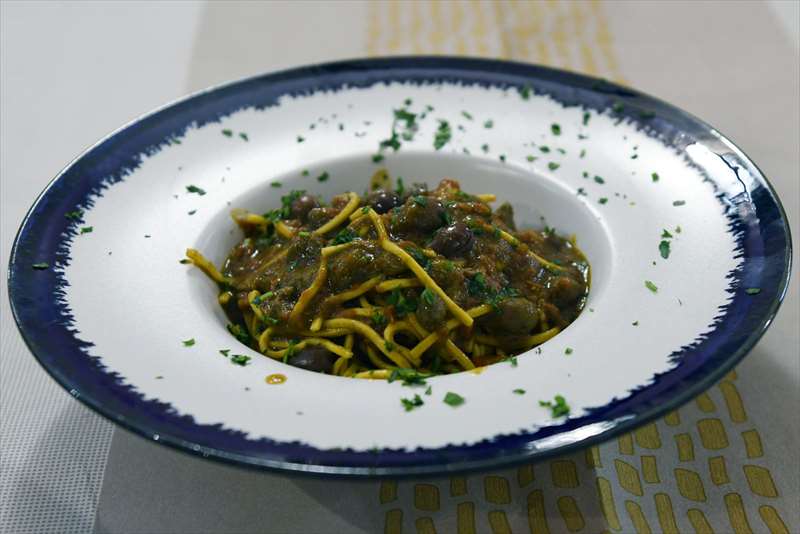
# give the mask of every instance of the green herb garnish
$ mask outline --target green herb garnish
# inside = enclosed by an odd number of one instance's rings
[[[383,161],[385,159],[383,155],[381,154],[375,154],[371,156],[371,159],[373,163],[379,163]]]
[[[84,234],[93,232],[93,227],[91,226],[85,226],[87,227],[82,227],[80,230],[80,234]]]
[[[403,386],[409,386],[426,385],[426,379],[433,375],[430,374],[422,373],[413,369],[401,368],[397,369],[394,369],[387,380],[390,383],[398,380],[401,381]]]
[[[435,301],[436,295],[429,288],[425,288],[422,292],[420,296],[421,300],[429,305],[433,305]]]
[[[579,154],[579,158],[584,158],[586,154],[586,150],[582,148]]]
[[[593,178],[596,183],[600,184],[604,184],[605,182],[605,181],[602,177],[595,175],[594,178]]]
[[[656,293],[658,292],[658,288],[653,282],[649,280],[645,280],[644,284],[651,292]]]
[[[190,338],[190,339],[182,341],[183,346],[188,347],[195,345],[195,340],[194,338]]]
[[[550,148],[547,146],[540,146],[539,149],[542,153],[548,153],[550,152]]]
[[[672,205],[677,207],[685,205],[687,203],[683,200],[677,200],[672,202]]]
[[[560,164],[553,162],[549,162],[548,165],[548,169],[552,171],[553,171],[559,168],[560,166]]]
[[[526,85],[521,88],[518,89],[520,95],[523,100],[527,100],[529,99],[531,95],[531,91],[532,91],[530,86]]]
[[[602,205],[606,204],[608,202],[608,198],[604,197],[602,197],[598,199],[598,203]]]
[[[484,274],[479,272],[467,280],[467,285],[468,291],[471,296],[480,296],[484,294],[487,289],[486,280]]]
[[[572,354],[573,353],[573,349],[569,347],[565,348],[565,354],[568,355]]]
[[[481,148],[484,153],[488,153],[489,151],[489,145],[485,143],[481,146]]]
[[[240,132],[239,135],[240,138],[247,142],[249,139],[248,134],[244,133],[245,132]]]
[[[416,393],[412,399],[401,398],[400,400],[406,412],[412,411],[414,409],[423,405],[424,403],[421,397]]]
[[[450,126],[448,122],[444,120],[439,120],[439,125],[435,134],[434,143],[434,149],[439,150],[442,148],[450,141],[451,137],[451,130]]]
[[[76,210],[65,213],[65,217],[68,219],[72,220],[76,220],[76,221],[81,219],[83,215],[83,211],[81,210]]]
[[[443,397],[443,402],[451,406],[452,407],[456,407],[462,405],[465,401],[464,397],[461,396],[456,393],[452,392],[447,392],[444,398]]]
[[[536,160],[538,158],[532,155],[528,155],[527,154],[526,159],[528,162],[532,162]]]
[[[753,287],[745,289],[745,293],[749,295],[756,295],[760,293],[761,292],[761,288]]]
[[[654,172],[651,174],[652,182],[658,182],[660,178],[658,174],[659,173]]]
[[[231,349],[220,349],[219,352],[221,354],[225,357],[227,358],[229,355]]]
[[[461,114],[464,117],[469,120],[473,120],[473,116],[469,113],[466,111],[462,111]]]
[[[236,354],[230,357],[231,363],[237,365],[242,366],[246,366],[251,359],[251,357],[246,355]]]
[[[583,113],[582,122],[584,126],[587,126],[591,117],[590,112],[587,111]]]
[[[395,190],[398,195],[401,196],[403,195],[405,190],[404,187],[404,183],[402,177],[398,177],[396,181],[397,183],[396,188]]]
[[[539,401],[539,406],[550,408],[551,413],[551,417],[555,418],[568,415],[570,412],[570,408],[567,404],[563,396],[559,395],[554,396],[554,401]]]
[[[485,121],[483,126],[487,129],[489,129],[493,128],[494,124],[494,121],[490,119],[490,120]]]
[[[523,389],[518,388],[513,390],[513,393],[520,395],[523,395],[527,392]]]
[[[227,327],[228,331],[242,343],[249,346],[251,339],[249,334],[241,325],[235,324],[228,324]]]
[[[666,240],[662,240],[659,244],[659,248],[660,254],[663,259],[668,259],[671,251],[670,246],[670,242]]]
[[[317,177],[317,181],[319,182],[323,182],[327,181],[330,177],[329,173],[326,171]]]
[[[305,140],[305,138],[301,136],[297,136],[296,140],[298,144],[299,143],[303,143]]]
[[[230,137],[233,135],[233,131],[229,129],[223,129],[221,132],[224,136],[229,137]]]
[[[371,319],[372,322],[375,326],[380,327],[384,326],[388,322],[384,314],[380,311],[377,311],[372,314]]]
[[[551,130],[552,134],[557,136],[561,134],[561,128],[559,124],[555,123],[554,123],[552,124],[551,125]]]
[[[46,262],[38,262],[40,263],[35,263],[30,266],[35,270],[45,270],[49,268],[50,267],[48,263]]]
[[[400,289],[393,290],[388,299],[388,303],[392,305],[398,317],[402,317],[417,310],[417,303],[415,299],[405,297],[403,293]]]
[[[206,191],[201,188],[194,185],[187,185],[186,188],[187,192],[191,193],[195,193],[201,196],[205,195]]]
[[[275,181],[271,183],[270,186],[274,188],[278,188],[282,187],[282,183],[278,181]]]

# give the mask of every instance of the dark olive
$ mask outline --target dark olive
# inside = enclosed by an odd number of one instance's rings
[[[322,347],[313,346],[302,349],[289,359],[288,363],[293,366],[315,372],[329,373],[332,371],[335,355]]]
[[[498,304],[498,310],[487,317],[485,324],[490,328],[502,333],[522,335],[529,333],[538,323],[539,319],[539,310],[537,306],[529,300],[522,298],[509,298],[502,301]]]
[[[431,232],[441,227],[444,223],[444,217],[445,209],[442,203],[435,198],[422,196],[415,196],[406,203],[403,217],[403,228],[412,229],[425,233]]]
[[[428,330],[435,330],[443,325],[446,315],[446,308],[441,298],[434,294],[426,298],[419,299],[416,315],[419,322],[423,326]]]
[[[310,195],[302,195],[291,202],[290,215],[293,219],[305,220],[310,210],[319,207],[319,203],[317,199]]]
[[[556,305],[565,305],[573,303],[585,293],[585,289],[584,285],[573,279],[567,276],[560,276],[551,284],[550,291],[550,298]]]
[[[430,246],[430,248],[448,258],[462,255],[468,252],[472,249],[474,242],[474,236],[471,230],[463,222],[457,222],[447,227],[439,230],[435,234]]]
[[[367,198],[367,202],[377,213],[382,214],[386,213],[391,209],[401,204],[401,200],[398,194],[392,191],[388,191],[381,189],[371,192]]]

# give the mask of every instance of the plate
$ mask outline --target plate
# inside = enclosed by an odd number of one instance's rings
[[[732,143],[704,122],[660,100],[605,81],[533,65],[477,59],[411,57],[349,61],[306,67],[238,81],[189,96],[130,123],[94,145],[65,168],[37,199],[23,222],[12,251],[8,281],[13,312],[24,339],[39,362],[73,396],[116,423],[154,441],[207,457],[253,467],[332,475],[367,476],[417,475],[486,468],[542,458],[608,439],[672,410],[712,385],[753,347],[776,313],[788,284],[791,245],[787,220],[775,192],[757,167]],[[592,286],[584,313],[560,335],[518,358],[478,370],[428,379],[430,393],[394,382],[349,379],[312,373],[261,356],[231,338],[214,287],[198,270],[179,263],[187,246],[201,250],[218,265],[240,236],[228,216],[234,206],[262,212],[277,207],[290,189],[305,189],[326,197],[348,190],[364,191],[370,175],[381,166],[409,181],[456,177],[468,192],[491,193],[512,204],[523,227],[548,225],[576,237],[592,266]],[[418,127],[402,138],[399,150],[379,146],[402,126],[394,120],[398,108],[416,114]],[[554,417],[544,403],[562,395],[571,408],[568,416]],[[228,349],[253,357],[248,366],[237,366],[218,351]],[[419,393],[425,404],[407,413],[399,400]],[[442,401],[449,391],[467,400],[456,408]],[[284,373],[285,384],[267,385],[266,375]]]

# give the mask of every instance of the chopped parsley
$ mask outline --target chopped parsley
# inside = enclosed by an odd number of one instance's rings
[[[519,388],[513,390],[513,393],[520,395],[523,395],[527,392],[523,389]]]
[[[517,356],[512,356],[505,359],[510,363],[512,367],[517,367],[518,365],[518,363]]]
[[[425,391],[425,395],[431,395],[432,393],[432,386],[428,386]]]
[[[550,148],[547,146],[540,146],[539,149],[542,153],[548,153],[550,152]]]
[[[439,120],[439,125],[436,131],[433,145],[436,150],[440,150],[442,148],[450,141],[452,135],[450,126],[448,122],[444,120]]]
[[[582,122],[584,126],[587,126],[589,122],[591,116],[590,112],[587,111],[583,113]]]
[[[40,263],[35,263],[30,266],[35,270],[45,270],[49,268],[50,267],[48,263],[46,262],[38,262]]]
[[[378,163],[382,162],[385,158],[382,154],[378,153],[371,156],[371,159],[373,163]]]
[[[344,228],[337,233],[332,242],[331,245],[338,245],[348,243],[352,241],[358,237],[357,233],[353,229],[349,228]]]
[[[502,154],[500,155],[499,156],[499,160],[504,163],[506,162],[506,155]]]
[[[401,381],[404,386],[409,386],[426,385],[426,378],[430,377],[430,374],[422,373],[413,369],[403,368],[393,369],[387,381],[390,383],[398,380]]]
[[[83,211],[81,210],[76,210],[65,213],[65,217],[68,219],[72,220],[76,220],[76,221],[81,219],[83,215]]]
[[[645,280],[644,284],[651,292],[656,293],[658,292],[658,288],[653,282],[649,280]]]
[[[227,358],[229,355],[231,349],[220,349],[219,352],[221,354],[225,357]]]
[[[310,174],[309,170],[306,169],[301,172],[301,174],[304,178],[305,177],[309,176]]]
[[[602,197],[598,199],[599,204],[603,205],[607,203],[608,202],[608,198],[604,197]]]
[[[265,217],[275,221],[281,219],[289,219],[291,214],[291,206],[293,202],[305,194],[305,190],[292,190],[289,194],[281,197],[281,201],[282,207],[264,214]]]
[[[303,143],[305,140],[305,138],[301,136],[297,136],[296,140],[298,144],[299,143]]]
[[[673,201],[672,205],[677,207],[685,205],[687,203],[683,200],[675,200],[677,201]]]
[[[381,327],[387,324],[387,320],[384,314],[380,311],[377,311],[372,314],[371,319],[372,323],[377,327]]]
[[[80,230],[80,234],[84,234],[93,232],[93,227],[91,226],[85,226],[87,227],[82,227]]]
[[[279,181],[275,181],[271,183],[270,186],[274,188],[278,188],[282,187],[282,183]]]
[[[523,100],[527,100],[530,98],[531,94],[532,91],[530,86],[526,85],[518,89],[520,95]]]
[[[251,359],[251,357],[246,355],[236,354],[230,357],[231,363],[237,365],[242,366],[246,366]]]
[[[481,150],[485,153],[488,153],[489,151],[489,145],[485,143],[481,146]]]
[[[552,134],[557,136],[561,134],[561,128],[559,124],[555,123],[554,123],[552,124],[551,125],[551,130]]]
[[[760,293],[761,292],[761,288],[753,287],[745,289],[745,293],[749,295],[756,295]]]
[[[388,299],[388,303],[392,305],[398,317],[402,317],[417,310],[417,303],[415,299],[405,297],[400,289],[393,290]]]
[[[619,101],[617,101],[613,103],[612,108],[611,108],[613,112],[617,114],[621,114],[624,110],[624,105]]]
[[[548,165],[548,169],[552,171],[553,171],[559,168],[560,166],[560,164],[553,162],[549,162]]]
[[[659,250],[660,254],[663,259],[668,259],[671,251],[670,242],[666,240],[662,240],[659,244]]]
[[[395,190],[398,195],[401,196],[403,195],[405,190],[404,185],[404,183],[402,177],[398,177],[396,181],[397,183]]]
[[[221,132],[224,136],[229,137],[230,137],[233,135],[233,131],[229,129],[223,129]]]
[[[435,301],[436,295],[429,288],[425,288],[422,292],[420,296],[421,300],[429,305],[433,305]]]
[[[299,237],[307,238],[311,236],[310,232],[306,231],[302,231],[298,232],[298,234]]]
[[[462,111],[461,114],[464,117],[469,120],[473,120],[473,116],[469,113],[466,111]]]
[[[384,346],[387,351],[393,351],[395,347],[394,343],[390,342],[392,341],[385,340],[384,342]]]
[[[462,405],[465,401],[464,397],[461,396],[456,393],[452,392],[447,392],[443,400],[443,402],[451,406],[452,407],[456,407]]]
[[[183,264],[190,264],[193,262],[190,260],[185,258],[178,261],[180,262],[178,263]]]
[[[205,195],[206,191],[201,188],[194,185],[187,185],[186,188],[187,192],[191,193],[195,193],[201,196]]]
[[[248,134],[247,134],[244,132],[239,132],[239,137],[245,141],[249,141],[249,139]]]
[[[241,325],[235,324],[228,324],[227,327],[228,331],[242,343],[248,345],[249,345],[251,339],[249,334]]]
[[[484,274],[479,272],[467,280],[467,287],[468,291],[471,296],[480,296],[484,294],[487,289],[486,280]]]
[[[551,412],[551,417],[555,418],[568,415],[570,412],[570,408],[566,402],[563,396],[556,394],[553,401],[539,401],[539,405],[543,407],[549,408]]]
[[[327,181],[330,177],[329,173],[326,171],[317,177],[317,181],[319,182],[323,182]]]
[[[668,230],[664,229],[663,230],[661,236],[662,239],[669,239],[673,237],[673,236]]]
[[[632,324],[633,326],[637,326],[639,325],[639,321],[637,320],[638,321],[634,321]]]
[[[493,128],[494,124],[494,121],[490,119],[490,120],[485,121],[483,126],[485,127],[483,128],[489,129]]]
[[[413,398],[409,399],[405,398],[401,398],[400,400],[406,412],[412,411],[412,410],[425,404],[421,397],[416,393]]]
[[[195,340],[194,338],[190,338],[190,339],[182,341],[183,346],[188,347],[195,345]]]
[[[605,182],[605,180],[601,177],[597,175],[595,175],[594,178],[593,178],[596,183],[600,184],[604,184]]]
[[[413,203],[422,207],[426,207],[427,205],[427,199],[425,196],[421,195],[416,195],[412,197],[412,199]]]
[[[579,154],[579,158],[584,158],[586,154],[586,150],[582,148]]]
[[[651,174],[652,182],[658,182],[660,178],[658,174],[659,173],[654,172]]]
[[[187,212],[190,216],[196,213],[197,211],[198,210],[194,209]]]
[[[630,159],[636,159],[638,158],[638,154],[632,154],[630,157]]]
[[[528,155],[527,154],[526,159],[528,162],[532,162],[536,160],[538,158],[532,155]]]
[[[571,347],[567,347],[566,349],[565,347],[565,354],[568,355],[572,354],[573,353],[573,349]]]

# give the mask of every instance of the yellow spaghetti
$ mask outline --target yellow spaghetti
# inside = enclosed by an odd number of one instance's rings
[[[236,209],[231,216],[244,233],[244,238],[231,252],[220,270],[195,249],[186,250],[188,259],[220,286],[218,301],[232,322],[228,329],[243,343],[265,355],[305,369],[353,378],[388,379],[400,370],[431,375],[474,369],[525,352],[555,336],[573,321],[582,310],[589,285],[589,266],[575,243],[550,229],[517,231],[510,204],[491,209],[495,194],[472,195],[462,192],[456,180],[444,179],[434,191],[421,184],[393,189],[389,173],[382,169],[371,178],[371,192],[364,199],[353,191],[333,198],[329,206],[301,190],[282,197],[281,207],[261,215]]]

